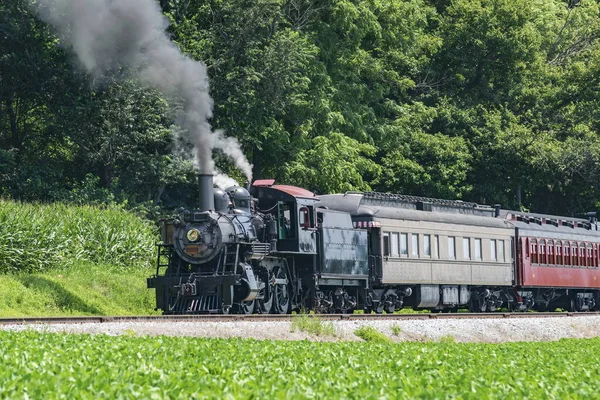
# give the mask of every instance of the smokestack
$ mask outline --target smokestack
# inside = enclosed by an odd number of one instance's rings
[[[500,204],[496,204],[492,207],[494,207],[494,211],[495,217],[499,217],[500,215],[501,206]]]
[[[207,211],[215,209],[214,204],[213,176],[212,174],[198,174],[199,190],[199,207],[200,211]]]

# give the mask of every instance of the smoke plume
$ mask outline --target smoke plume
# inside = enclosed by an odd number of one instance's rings
[[[212,149],[219,149],[233,160],[236,165],[251,182],[251,166],[243,154],[236,138],[224,136],[222,131],[213,131],[209,121],[212,116],[213,101],[209,94],[209,85],[205,64],[186,57],[165,33],[168,23],[156,1],[152,0],[31,0],[33,9],[41,19],[53,26],[64,43],[72,48],[86,71],[95,77],[101,77],[124,67],[144,84],[157,89],[167,96],[179,96],[183,101],[183,110],[179,120],[186,136],[185,141],[194,145],[196,161],[201,173],[214,173]]]

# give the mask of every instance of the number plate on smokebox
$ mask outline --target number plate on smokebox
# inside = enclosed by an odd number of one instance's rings
[[[198,254],[206,249],[206,246],[195,244],[189,244],[184,246],[184,249],[187,254],[192,255]]]

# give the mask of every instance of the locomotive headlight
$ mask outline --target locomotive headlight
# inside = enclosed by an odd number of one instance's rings
[[[193,242],[197,241],[198,240],[200,236],[200,232],[196,229],[190,229],[187,233],[187,237],[188,241]]]

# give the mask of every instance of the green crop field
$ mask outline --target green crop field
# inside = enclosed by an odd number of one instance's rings
[[[24,333],[0,332],[0,398],[157,398],[408,398],[528,398],[533,399],[556,398],[597,398],[600,391],[600,367],[596,361],[600,351],[600,339],[566,340],[548,343],[475,344],[437,343],[404,343],[400,344],[291,342],[173,337],[94,336],[39,333],[29,331]]]

